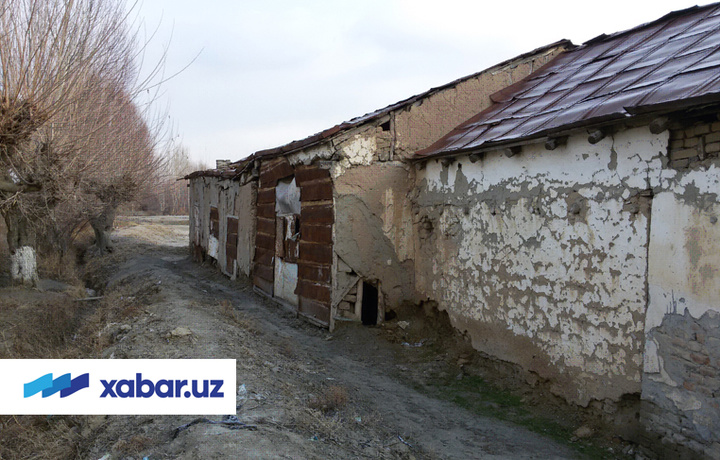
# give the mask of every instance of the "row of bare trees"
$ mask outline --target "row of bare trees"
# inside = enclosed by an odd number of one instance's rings
[[[158,184],[163,159],[156,153],[161,127],[146,116],[145,105],[138,104],[138,95],[149,85],[139,81],[137,64],[142,48],[124,0],[0,0],[0,212],[6,223],[13,281],[33,285],[37,279],[37,247],[42,244],[57,251],[66,251],[76,230],[89,223],[96,235],[95,250],[100,253],[108,251],[108,232],[112,227],[118,205],[136,198],[150,184]]]

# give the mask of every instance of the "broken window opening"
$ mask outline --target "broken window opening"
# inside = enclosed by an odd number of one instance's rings
[[[361,314],[362,325],[377,325],[379,303],[378,300],[378,288],[367,282],[363,281],[362,291]]]

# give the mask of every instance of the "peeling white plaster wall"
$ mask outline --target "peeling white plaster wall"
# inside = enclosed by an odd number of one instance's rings
[[[548,152],[542,145],[525,146],[521,154],[510,158],[493,151],[474,164],[466,155],[448,166],[432,159],[416,178],[419,189],[415,221],[418,225],[416,284],[419,298],[437,301],[441,310],[447,310],[454,325],[467,332],[476,348],[535,372],[554,382],[554,392],[585,406],[591,399],[618,398],[623,394],[640,392],[646,299],[648,222],[649,201],[639,195],[659,180],[667,144],[667,133],[653,136],[645,127],[621,132],[592,146],[584,135],[571,137],[566,146]]]

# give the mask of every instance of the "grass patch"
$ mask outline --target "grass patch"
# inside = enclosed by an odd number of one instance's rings
[[[459,380],[453,379],[435,383],[425,390],[431,392],[433,396],[450,401],[474,413],[485,416],[506,421],[525,428],[531,431],[547,437],[559,443],[570,447],[587,459],[602,460],[610,458],[627,458],[619,453],[612,453],[605,447],[597,444],[591,440],[574,439],[573,431],[575,427],[563,424],[551,418],[542,416],[528,409],[522,397],[494,385],[477,376],[466,376]]]

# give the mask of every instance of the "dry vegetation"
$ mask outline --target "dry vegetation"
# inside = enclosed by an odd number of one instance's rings
[[[132,286],[122,285],[109,292],[98,302],[83,301],[87,294],[80,278],[92,274],[90,278],[100,285],[104,284],[118,258],[118,256],[93,260],[79,270],[74,263],[63,263],[62,258],[44,257],[45,265],[40,269],[43,273],[70,283],[65,292],[44,292],[6,287],[0,296],[0,359],[52,359],[99,358],[102,350],[115,340],[109,325],[130,319],[141,311],[143,303],[153,291],[153,287],[146,284]],[[78,458],[91,417],[83,416],[0,416],[0,459],[49,459]],[[142,450],[145,440],[132,438],[122,446],[120,451],[130,453]]]

